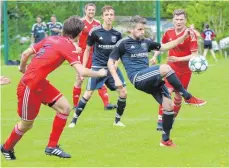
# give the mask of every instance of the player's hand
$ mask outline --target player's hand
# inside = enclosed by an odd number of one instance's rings
[[[170,56],[166,59],[168,59],[168,62],[179,62],[180,61],[179,58],[180,57]]]
[[[183,35],[184,37],[184,39],[190,35],[193,31],[192,32],[191,28],[186,28],[186,29]]]
[[[123,84],[121,80],[120,79],[116,79],[115,82],[115,86],[119,89],[121,89],[123,86]]]
[[[156,57],[154,55],[150,60],[150,64],[152,65],[156,64]]]
[[[55,32],[59,32],[59,29],[55,28],[50,29]]]
[[[74,43],[75,47],[75,51],[71,51],[74,53],[77,53],[78,54],[82,52],[82,48],[75,44]]]
[[[101,69],[97,72],[99,72],[99,76],[102,77],[107,76],[108,71],[104,69]]]
[[[27,68],[28,67],[24,66],[19,65],[18,68],[19,71],[24,74]]]

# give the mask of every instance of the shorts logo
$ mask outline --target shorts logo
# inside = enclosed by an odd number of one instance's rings
[[[141,43],[141,47],[145,50],[147,50],[147,44],[145,43]]]
[[[111,36],[111,40],[114,44],[117,40],[117,37],[115,36]]]

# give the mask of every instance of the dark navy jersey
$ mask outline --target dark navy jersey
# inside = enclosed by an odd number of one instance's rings
[[[94,49],[92,57],[92,67],[107,67],[107,63],[109,58],[110,53],[111,53],[113,48],[114,48],[116,43],[122,38],[122,36],[120,32],[112,28],[111,30],[105,30],[101,25],[92,29],[89,33],[87,41],[87,45],[92,46],[94,46]]]
[[[47,27],[41,24],[40,25],[36,23],[32,26],[32,32],[31,33],[33,36],[35,40],[35,43],[37,43],[41,41],[41,40],[45,38],[45,34],[47,33]]]
[[[128,36],[128,37],[122,39],[118,42],[110,55],[110,58],[114,60],[118,60],[120,58],[126,70],[128,77],[129,78],[131,82],[133,82],[134,76],[140,71],[144,69],[149,67],[149,62],[148,55],[151,50],[158,50],[162,47],[160,43],[153,42],[153,40],[151,39],[134,40],[134,39]]]
[[[50,31],[50,35],[53,36],[57,36],[62,34],[60,32],[56,32],[52,30],[55,28],[61,30],[62,30],[63,26],[62,23],[58,22],[55,23],[55,24],[51,22],[48,22],[47,25],[47,27]]]

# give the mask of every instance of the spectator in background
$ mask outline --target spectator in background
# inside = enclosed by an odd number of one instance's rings
[[[50,32],[50,36],[60,36],[62,31],[63,26],[62,23],[58,22],[57,23],[57,19],[55,15],[52,15],[50,19],[52,21],[47,23],[47,28],[48,28]]]
[[[216,63],[217,61],[217,59],[214,52],[212,48],[212,41],[216,36],[213,30],[209,28],[209,25],[207,24],[206,23],[205,28],[201,35],[203,37],[204,41],[204,51],[203,55],[205,58],[209,49],[210,49],[211,54],[213,57]]]
[[[39,42],[46,37],[47,37],[47,28],[45,23],[41,21],[43,20],[42,19],[41,16],[37,16],[36,18],[36,22],[38,23],[33,24],[32,29],[31,35],[32,33],[31,40],[32,45],[33,43],[37,43]]]

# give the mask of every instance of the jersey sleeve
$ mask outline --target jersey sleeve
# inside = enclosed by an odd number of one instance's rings
[[[44,44],[45,39],[44,39],[39,42],[33,45],[31,45],[32,50],[33,48],[34,53],[37,53],[40,49],[41,48],[43,47],[43,42]]]
[[[158,50],[159,51],[161,47],[161,44],[153,41],[152,39],[147,39],[148,47],[149,45],[148,51],[150,52],[152,50]]]
[[[197,37],[195,33],[196,32],[194,32],[190,34],[190,51],[193,52],[197,51],[198,50],[198,46]]]
[[[109,57],[110,58],[114,60],[117,60],[122,57],[122,56],[125,52],[125,49],[124,44],[122,40],[121,40],[117,42],[111,53]]]
[[[96,35],[94,30],[92,29],[89,33],[87,40],[87,45],[92,46],[95,44],[96,40]]]

